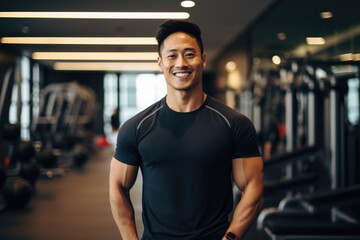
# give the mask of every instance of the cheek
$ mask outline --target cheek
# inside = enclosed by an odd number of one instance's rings
[[[166,62],[162,62],[161,67],[163,71],[163,72],[168,70],[172,67],[171,66],[170,64]]]

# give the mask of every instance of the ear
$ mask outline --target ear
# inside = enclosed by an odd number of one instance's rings
[[[202,55],[201,60],[203,69],[204,68],[206,67],[206,55],[205,51]]]
[[[159,56],[158,55],[157,61],[158,67],[161,73],[162,71],[163,73],[162,64],[162,58]]]

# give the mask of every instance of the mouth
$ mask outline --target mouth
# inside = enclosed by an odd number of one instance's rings
[[[173,75],[177,77],[184,78],[185,78],[191,75],[192,72],[191,71],[187,71],[185,72],[174,72]]]

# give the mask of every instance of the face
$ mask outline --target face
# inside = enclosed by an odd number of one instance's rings
[[[197,87],[202,88],[202,71],[205,66],[206,62],[205,54],[201,54],[199,45],[194,37],[182,32],[178,32],[170,35],[164,40],[160,50],[160,55],[158,58],[158,64],[160,69],[163,73],[167,83],[168,91],[174,90],[181,91],[187,91]]]

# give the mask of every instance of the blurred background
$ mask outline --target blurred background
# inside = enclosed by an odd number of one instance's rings
[[[245,239],[360,239],[360,214],[357,207],[360,195],[359,116],[360,14],[360,0],[332,0],[296,1],[287,0],[157,1],[134,0],[130,1],[86,1],[0,0],[0,188],[0,239],[120,239],[119,235],[111,215],[108,199],[108,168],[119,128],[128,118],[166,95],[165,81],[156,64],[157,48],[155,37],[158,26],[167,18],[188,19],[196,23],[201,29],[208,64],[203,74],[204,91],[251,119],[257,130],[260,148],[264,158],[265,207]],[[137,216],[138,232],[142,232],[141,215],[141,174],[132,192]],[[241,199],[241,194],[234,189],[234,201]]]

